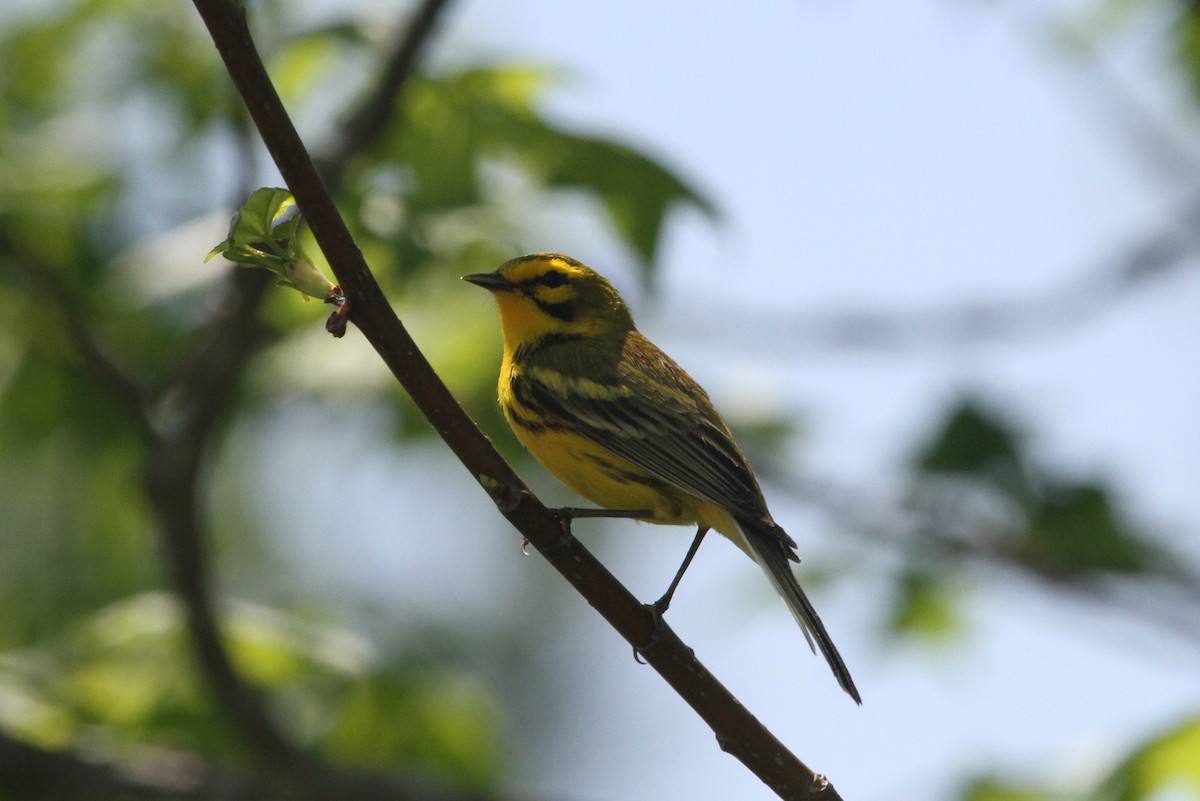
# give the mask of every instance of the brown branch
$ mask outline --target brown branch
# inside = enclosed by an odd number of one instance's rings
[[[218,316],[208,324],[210,331],[157,411],[157,434],[147,455],[144,480],[147,496],[158,523],[174,589],[184,608],[186,624],[200,668],[220,709],[224,710],[264,761],[280,766],[303,762],[303,758],[274,727],[256,693],[238,676],[221,639],[211,597],[204,517],[199,504],[202,496],[202,469],[215,427],[239,382],[247,361],[264,335],[254,313],[269,283],[260,276],[243,270],[234,274]]]
[[[242,679],[223,644],[212,597],[204,513],[199,508],[204,489],[203,468],[217,425],[237,388],[246,365],[265,335],[254,314],[269,283],[259,271],[237,270],[221,312],[210,324],[210,331],[164,405],[162,429],[147,458],[146,490],[161,530],[173,587],[184,607],[186,623],[199,666],[219,709],[226,713],[266,769],[266,791],[259,791],[257,797],[330,801],[497,801],[494,795],[455,793],[392,777],[337,769],[295,747],[268,715],[258,691]]]
[[[721,747],[734,755],[783,799],[839,799],[833,786],[798,760],[716,680],[664,622],[657,630],[653,616],[570,533],[561,521],[533,496],[440,381],[383,296],[288,117],[257,54],[242,8],[229,0],[193,0],[282,175],[296,199],[347,297],[350,319],[360,329],[439,434],[496,503],[500,511],[629,643],[640,648],[644,658],[712,728]]]
[[[265,272],[234,269],[230,274],[223,302],[176,379],[153,411],[154,429],[145,469],[146,493],[158,522],[173,587],[184,608],[186,624],[200,669],[217,703],[281,784],[310,796],[324,794],[376,797],[424,798],[432,796],[382,778],[368,778],[373,792],[367,786],[368,776],[337,773],[292,744],[267,713],[258,692],[241,678],[222,641],[211,591],[206,525],[202,505],[206,484],[203,470],[217,429],[231,403],[250,360],[266,340],[267,332],[257,323],[257,312],[271,279]],[[339,175],[342,164],[369,144],[386,119],[378,113],[343,137],[327,165]],[[409,65],[432,27],[432,15],[426,11],[400,46]],[[403,76],[390,69],[365,104],[381,108],[380,95],[396,94]]]
[[[364,772],[338,770],[296,748],[267,713],[259,693],[239,675],[223,643],[212,596],[205,520],[201,502],[206,488],[204,469],[215,433],[229,406],[248,364],[269,333],[257,323],[257,311],[271,280],[262,272],[232,269],[222,302],[171,386],[157,400],[110,354],[75,299],[50,270],[26,263],[20,271],[60,314],[77,350],[124,408],[148,444],[144,481],[151,510],[158,522],[172,585],[181,604],[197,663],[218,708],[225,713],[268,771],[261,777],[216,776],[190,757],[187,773],[171,773],[167,763],[151,765],[142,774],[128,766],[85,759],[71,752],[42,749],[0,733],[0,787],[9,788],[14,797],[78,799],[86,801],[117,797],[179,799],[351,799],[363,801],[496,801],[496,795],[452,792],[436,786]],[[382,126],[387,116],[378,111],[341,142],[328,164],[334,172],[378,135],[372,126]],[[427,10],[398,48],[411,68],[421,39],[432,30],[432,17]],[[393,65],[365,103],[386,111],[381,95],[396,94],[403,77]],[[443,8],[445,0],[427,5]]]

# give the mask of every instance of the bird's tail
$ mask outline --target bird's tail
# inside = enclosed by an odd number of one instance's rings
[[[796,579],[790,567],[789,555],[779,530],[769,528],[765,522],[737,520],[737,524],[750,554],[765,572],[778,594],[783,598],[802,630],[811,648],[819,648],[843,690],[861,706],[862,700],[847,667],[814,608]]]

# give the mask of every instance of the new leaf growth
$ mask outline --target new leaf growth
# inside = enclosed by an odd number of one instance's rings
[[[279,188],[259,188],[232,218],[228,237],[210,251],[205,262],[220,254],[228,260],[247,267],[268,269],[279,277],[279,285],[296,289],[304,295],[340,305],[340,291],[315,265],[301,247],[298,236],[303,219],[290,192]]]

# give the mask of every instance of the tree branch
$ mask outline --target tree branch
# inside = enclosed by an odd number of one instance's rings
[[[869,541],[870,547],[886,546],[908,559],[914,554],[928,561],[951,560],[958,564],[974,563],[1028,580],[1042,588],[1067,596],[1121,611],[1168,631],[1193,648],[1200,647],[1200,574],[1182,554],[1165,554],[1142,574],[1094,570],[1068,576],[1049,573],[1015,552],[1009,544],[1018,533],[1009,528],[1015,524],[972,512],[971,508],[932,510],[872,495],[866,491],[809,475],[797,474],[766,459],[758,461],[761,476],[786,487],[791,495],[824,512],[851,535]]]
[[[147,413],[149,399],[147,389],[129,369],[114,355],[96,331],[75,297],[67,289],[55,271],[5,240],[0,242],[0,249],[10,252],[18,263],[17,270],[31,285],[32,294],[46,299],[59,314],[79,354],[107,389],[108,393],[123,409],[140,436],[147,441],[151,436]]]
[[[385,299],[290,121],[257,54],[242,8],[229,0],[193,0],[282,175],[293,194],[348,299],[350,320],[359,328],[446,443],[493,499],[501,512],[530,542],[645,659],[712,728],[721,747],[738,758],[783,799],[839,799],[833,786],[798,760],[716,680],[664,622],[657,627],[653,615],[572,537],[564,523],[534,497],[440,381]]]
[[[752,340],[759,353],[763,343],[786,343],[788,356],[807,350],[852,350],[898,352],[920,348],[956,346],[1025,339],[1060,332],[1096,319],[1153,282],[1192,266],[1200,247],[1200,201],[1180,213],[1178,219],[1128,248],[1122,255],[1085,270],[1055,286],[1011,300],[982,299],[908,312],[864,310],[817,311],[773,315],[745,308],[730,308],[729,304],[716,299],[694,300],[686,308],[715,308],[732,317],[755,321],[740,333],[735,330],[721,342],[725,347],[738,348]],[[673,330],[702,340],[708,332],[693,314],[678,314],[670,318]]]
[[[352,155],[365,151],[376,142],[396,115],[402,88],[416,67],[421,50],[429,39],[448,0],[424,0],[413,16],[386,63],[373,90],[343,124],[334,144],[328,151],[328,155],[316,157],[317,170],[330,188],[337,187]]]
[[[268,715],[257,691],[242,679],[223,644],[214,609],[206,544],[207,534],[201,500],[205,495],[204,467],[216,431],[227,410],[249,362],[265,341],[268,332],[257,323],[257,312],[271,279],[264,272],[233,268],[223,301],[178,375],[152,412],[153,428],[145,472],[146,493],[158,522],[172,585],[185,610],[186,623],[198,663],[219,708],[225,712],[262,761],[287,788],[313,796],[339,787],[356,789],[357,794],[367,793],[362,774],[340,774],[294,746]],[[378,112],[343,136],[327,162],[330,170],[339,175],[343,164],[371,141],[386,118]],[[433,14],[446,3],[442,0],[421,15],[399,48],[410,67],[422,41],[432,29]],[[387,111],[382,96],[395,95],[404,76],[392,67],[363,105]],[[423,798],[406,785],[371,777],[377,793],[363,797]]]

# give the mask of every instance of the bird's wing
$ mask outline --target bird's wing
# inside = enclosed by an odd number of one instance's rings
[[[701,388],[677,365],[643,338],[637,345],[651,349],[636,359],[622,360],[621,372],[611,383],[567,382],[541,380],[536,369],[520,377],[513,388],[518,395],[527,394],[527,403],[651,474],[741,517],[770,520],[759,488],[745,458]]]

